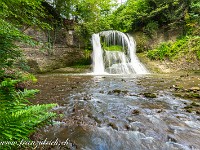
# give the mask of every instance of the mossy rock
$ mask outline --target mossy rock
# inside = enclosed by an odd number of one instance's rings
[[[157,98],[157,95],[154,93],[143,93],[143,95],[147,98]]]
[[[200,104],[198,104],[194,102],[193,103],[192,101],[191,106],[198,107],[200,106]]]

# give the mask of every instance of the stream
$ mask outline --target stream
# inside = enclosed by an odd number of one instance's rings
[[[35,104],[50,103],[57,103],[59,107],[53,108],[53,111],[63,115],[53,120],[52,125],[45,126],[34,135],[34,140],[41,140],[45,139],[52,140],[67,141],[67,145],[61,145],[45,147],[47,149],[60,149],[103,150],[200,150],[200,115],[194,112],[188,112],[183,108],[192,102],[188,99],[185,99],[174,96],[171,88],[178,82],[183,82],[178,75],[131,75],[127,76],[123,75],[109,75],[99,76],[85,75],[49,74],[37,76],[38,82],[29,88],[35,88],[41,91],[32,102]],[[198,77],[193,78],[197,81],[184,80],[185,84],[199,85],[200,81]]]

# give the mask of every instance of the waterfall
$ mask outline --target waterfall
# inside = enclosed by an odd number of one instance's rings
[[[92,56],[93,60],[93,72],[96,74],[100,74],[104,73],[104,68],[103,55],[103,51],[101,47],[100,38],[99,34],[93,34],[92,38],[93,52]]]
[[[96,74],[126,74],[147,74],[148,72],[147,70],[142,63],[141,63],[136,55],[136,43],[132,36],[123,33],[118,31],[104,31],[97,34],[93,34],[92,38],[93,50],[92,58],[93,60],[93,73]]]

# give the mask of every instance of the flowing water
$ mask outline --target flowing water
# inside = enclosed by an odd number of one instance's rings
[[[38,77],[38,83],[33,87],[42,90],[33,103],[50,103],[55,102],[60,105],[53,110],[63,115],[63,117],[58,117],[53,121],[53,125],[47,126],[40,131],[35,135],[35,139],[43,139],[65,141],[69,142],[67,146],[46,147],[46,149],[68,149],[97,150],[200,150],[200,116],[195,113],[189,113],[183,108],[188,104],[192,102],[187,99],[183,99],[173,96],[170,89],[176,82],[177,76],[136,75],[122,76],[107,76],[65,75],[43,75]],[[149,97],[144,93],[154,93],[157,96]],[[193,85],[200,81],[198,77],[194,82],[190,81]]]
[[[47,139],[53,141],[67,141],[67,145],[61,145],[46,147],[43,149],[62,149],[95,150],[195,150],[200,149],[200,113],[194,112],[188,112],[185,108],[191,101],[173,96],[172,92],[170,87],[175,87],[177,81],[184,82],[180,79],[176,80],[178,76],[150,75],[138,59],[135,53],[135,43],[132,37],[118,31],[105,31],[98,34],[94,34],[92,39],[93,43],[93,71],[95,75],[44,75],[38,77],[38,83],[33,87],[42,90],[33,103],[58,103],[59,106],[52,110],[64,116],[56,118],[51,126],[47,126],[37,133],[34,138],[36,140],[42,140]],[[197,76],[193,81],[187,80],[187,81],[200,86],[200,80]],[[114,51],[104,50],[113,46],[121,47],[120,51],[114,49]],[[100,74],[105,74],[107,75],[96,76]],[[200,106],[195,103],[195,107]],[[193,89],[199,89],[198,87]]]
[[[93,50],[92,59],[93,57],[93,73],[101,75],[102,74],[108,74],[106,73],[113,74],[147,74],[148,72],[147,70],[142,63],[141,63],[136,55],[136,44],[132,36],[124,34],[124,33],[117,31],[104,31],[102,32],[97,34],[93,34],[92,38]],[[114,46],[118,47],[118,51],[117,48],[111,51],[112,50],[108,50],[110,46]],[[120,50],[119,48],[120,46],[121,48]]]

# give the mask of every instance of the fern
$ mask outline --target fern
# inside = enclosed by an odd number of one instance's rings
[[[14,141],[29,140],[29,136],[33,133],[38,126],[44,123],[56,115],[56,114],[52,112],[48,112],[51,108],[56,106],[56,104],[31,105],[27,98],[32,97],[33,97],[38,90],[30,90],[18,91],[15,89],[15,85],[21,81],[17,80],[15,80],[7,79],[0,83],[0,141]],[[5,149],[12,149],[14,145],[3,145],[4,150]]]

